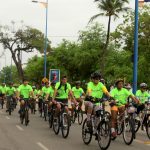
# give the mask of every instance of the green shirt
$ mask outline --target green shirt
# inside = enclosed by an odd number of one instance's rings
[[[131,92],[124,88],[123,88],[120,90],[119,90],[116,88],[115,88],[111,91],[111,95],[114,99],[119,101],[118,105],[121,106],[126,104],[127,102],[128,97],[134,94],[131,93]]]
[[[73,93],[75,98],[80,98],[81,96],[84,92],[82,88],[77,89],[76,87],[73,87],[72,90]]]
[[[54,90],[51,86],[47,92],[47,95],[48,93],[50,97],[53,97],[54,93]]]
[[[38,90],[36,88],[35,90],[33,90],[34,95],[35,97],[38,93]]]
[[[45,97],[48,92],[48,90],[51,88],[49,87],[44,86],[42,89],[42,96]]]
[[[13,96],[15,94],[16,90],[14,87],[7,87],[6,92],[8,96]]]
[[[92,97],[97,98],[102,98],[104,92],[105,94],[107,91],[106,87],[100,82],[96,85],[92,82],[89,82],[88,84],[87,91],[90,92]]]
[[[55,89],[57,89],[57,94],[56,98],[61,99],[68,99],[68,93],[70,89],[71,91],[71,85],[68,83],[65,84],[67,85],[61,85],[60,87],[60,82],[58,82],[57,84],[56,82]],[[66,91],[65,89],[66,86]]]
[[[0,86],[0,93],[5,94],[6,94],[7,88],[6,86]]]
[[[140,90],[139,89],[136,93],[136,97],[139,99],[142,104],[143,104],[147,101],[150,96],[150,93],[149,95],[147,91],[143,92]]]
[[[22,85],[19,86],[18,91],[19,91],[21,96],[23,96],[23,98],[27,98],[27,100],[30,96],[30,92],[32,91],[32,87],[30,85],[26,85],[26,86],[22,84]]]

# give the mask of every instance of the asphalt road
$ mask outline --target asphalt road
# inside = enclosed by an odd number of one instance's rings
[[[68,150],[98,150],[100,149],[97,143],[93,137],[93,139],[90,145],[85,145],[82,140],[81,131],[81,126],[79,126],[76,122],[75,124],[71,126],[71,130],[68,138],[67,139],[63,139],[61,135],[62,134],[56,135],[55,135],[52,129],[49,129],[48,122],[46,122],[40,117],[38,113],[34,115],[30,114],[30,122],[29,126],[21,125],[20,123],[19,116],[16,109],[12,114],[10,117],[5,111],[5,109],[2,110],[0,110],[0,150],[61,150],[59,149]],[[111,142],[111,147],[110,145],[109,150],[119,150],[117,149],[124,150],[150,150],[150,141],[147,137],[145,132],[140,131],[137,135],[137,139],[133,142],[133,144],[129,146],[125,145],[124,141],[123,140],[122,135],[117,138],[116,140]]]

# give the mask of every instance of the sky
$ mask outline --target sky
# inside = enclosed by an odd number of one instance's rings
[[[95,0],[49,0],[48,11],[48,37],[51,42],[52,42],[52,46],[55,46],[61,42],[63,38],[73,41],[77,39],[78,34],[79,30],[84,30],[87,25],[88,22],[91,17],[99,12],[97,8],[95,3],[93,1]],[[45,9],[41,4],[37,3],[32,3],[31,0],[0,0],[0,25],[10,25],[11,21],[15,21],[15,23],[14,28],[21,27],[21,23],[19,22],[23,21],[25,25],[28,25],[38,29],[42,31],[43,32],[45,32]],[[30,58],[36,54],[36,52],[34,52],[29,54],[23,53],[23,63],[27,62],[28,58]],[[6,65],[10,65],[11,60],[11,56],[8,50],[6,50]],[[106,29],[107,25],[107,18],[103,17],[102,17],[96,21],[103,24]],[[122,22],[122,18],[120,17],[117,21],[112,23],[111,30],[112,31],[114,30],[118,23]],[[5,56],[3,56],[0,60],[0,69],[5,66]],[[134,9],[134,1],[136,0],[130,0],[129,8],[130,7]],[[0,56],[2,52],[3,48],[0,44]],[[46,0],[40,0],[40,2],[46,2]]]

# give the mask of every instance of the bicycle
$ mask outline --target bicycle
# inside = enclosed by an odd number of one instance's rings
[[[53,124],[54,117],[55,111],[55,105],[53,103],[52,105],[49,112],[49,127],[52,128]]]
[[[139,132],[138,131],[141,126],[144,127],[145,127],[148,138],[150,139],[150,99],[146,102],[145,103],[145,107],[143,111],[141,113],[140,120],[137,120],[136,118],[136,125],[135,132]]]
[[[92,140],[92,136],[95,136],[95,138],[98,142],[99,147],[103,150],[107,150],[110,145],[111,141],[111,136],[110,123],[110,113],[106,111],[105,110],[103,104],[104,100],[102,99],[96,99],[96,102],[99,102],[99,105],[93,102],[94,104],[93,112],[91,116],[91,127],[88,127],[87,124],[87,118],[84,120],[82,128],[82,137],[83,141],[86,145],[90,144],[91,140]],[[94,110],[97,105],[98,107],[98,109],[97,109],[94,114]]]
[[[30,99],[30,104],[31,114],[35,114],[35,107],[36,103],[35,105],[35,99],[31,98],[33,99]]]
[[[49,101],[43,101],[42,105],[43,103],[43,108],[42,106],[43,110],[44,116],[43,116],[45,121],[47,121],[48,111],[48,105]]]
[[[25,120],[25,125],[27,126],[29,122],[29,100],[28,99],[24,99],[25,104],[23,105],[25,106],[22,106],[20,114],[20,118],[21,124],[23,124]]]
[[[75,124],[76,119],[78,119],[78,124],[81,125],[83,121],[83,112],[81,108],[80,108],[78,104],[75,108],[71,117],[73,119],[71,119],[73,124],[74,122]]]
[[[9,115],[11,115],[11,114],[15,107],[15,104],[13,99],[12,96],[8,96],[7,98],[8,108]]]
[[[61,129],[63,138],[67,138],[69,134],[70,128],[70,120],[69,116],[66,112],[65,107],[68,107],[68,104],[65,104],[61,102],[59,102],[61,106],[61,110],[58,115],[55,115],[53,121],[53,129],[56,135],[59,134],[59,130]]]
[[[1,94],[0,101],[1,107],[3,110],[4,102],[4,98],[5,100],[4,94]]]
[[[125,144],[129,145],[132,144],[132,143],[135,138],[135,115],[136,117],[135,111],[136,113],[136,109],[131,101],[130,103],[129,101],[129,104],[125,106],[125,109],[123,113],[119,114],[118,113],[117,119],[116,126],[115,130],[116,128],[117,135],[119,135],[123,134],[123,139],[125,143]],[[112,140],[114,140],[117,138],[115,137],[111,137]],[[117,104],[118,102],[117,100],[113,105],[113,106]]]

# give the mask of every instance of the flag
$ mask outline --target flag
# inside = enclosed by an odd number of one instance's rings
[[[44,2],[40,2],[40,4],[42,4],[46,9],[48,7],[48,3]]]
[[[139,0],[139,7],[143,7],[144,5],[144,0]]]

